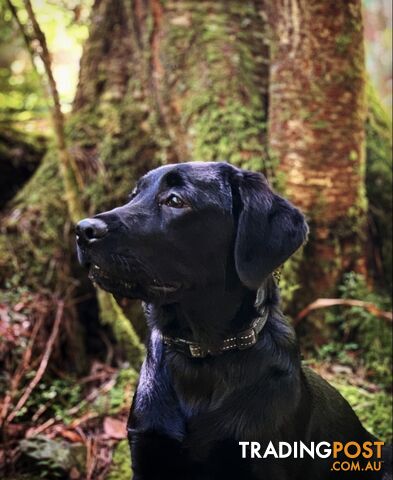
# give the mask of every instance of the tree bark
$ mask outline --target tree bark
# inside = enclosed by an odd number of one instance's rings
[[[268,80],[268,46],[265,33],[265,23],[257,2],[217,1],[185,2],[165,2],[157,0],[113,1],[102,0],[96,3],[92,30],[81,66],[80,82],[75,101],[75,110],[79,111],[96,106],[100,112],[104,103],[119,104],[121,110],[133,108],[144,108],[145,116],[140,123],[135,125],[158,143],[160,161],[183,161],[195,159],[211,160],[224,159],[237,163],[248,164],[259,170],[263,164],[264,154],[263,140],[265,129]],[[122,135],[130,136],[129,127]]]
[[[365,239],[366,199],[364,189],[365,151],[365,117],[366,113],[363,32],[360,0],[337,2],[333,0],[273,0],[268,3],[268,15],[272,33],[272,49],[270,83],[269,126],[269,142],[272,155],[276,159],[279,171],[278,184],[292,200],[306,212],[311,226],[310,240],[300,269],[303,277],[303,292],[308,292],[309,299],[327,295],[334,290],[343,272],[353,269],[365,273]]]

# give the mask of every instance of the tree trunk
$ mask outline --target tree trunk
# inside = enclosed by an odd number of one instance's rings
[[[220,1],[185,2],[163,2],[158,0],[112,1],[102,0],[96,4],[91,35],[82,61],[80,82],[75,101],[76,112],[94,107],[99,112],[114,106],[127,116],[133,128],[154,141],[159,161],[183,161],[195,159],[209,160],[222,159],[260,169],[263,163],[264,153],[263,142],[266,117],[265,107],[268,83],[268,51],[263,18],[256,2]],[[130,124],[122,124],[121,138],[130,137]],[[135,118],[135,110],[139,110],[141,118]],[[131,164],[138,163],[130,159]]]
[[[124,202],[132,189],[135,178],[161,163],[191,160],[228,160],[233,163],[257,170],[267,170],[264,146],[268,81],[268,50],[263,17],[256,2],[218,1],[186,2],[169,2],[134,0],[97,0],[93,6],[91,28],[82,59],[79,85],[67,127],[70,150],[86,185],[81,198],[84,210],[92,214]],[[69,299],[93,293],[75,262],[73,231],[63,200],[63,185],[57,169],[56,151],[52,149],[32,179],[13,201],[2,223],[3,234],[0,238],[0,268],[4,281],[15,293],[22,284],[35,293],[44,288],[56,291]],[[123,319],[111,328],[119,337],[119,327],[125,336],[123,340],[132,339]],[[139,307],[132,304],[129,309],[133,323],[138,324]],[[111,323],[107,311],[101,311],[101,321]]]
[[[272,154],[276,158],[280,174],[279,185],[292,200],[306,212],[311,225],[310,240],[300,269],[303,277],[303,290],[310,299],[332,293],[343,272],[353,269],[365,273],[365,237],[366,199],[364,189],[365,151],[365,80],[361,0],[342,2],[331,0],[273,0],[268,3],[269,21],[273,37],[270,84],[269,123],[269,141]]]

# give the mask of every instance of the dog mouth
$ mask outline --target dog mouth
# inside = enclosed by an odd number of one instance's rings
[[[156,280],[140,282],[127,280],[115,277],[106,271],[102,269],[99,265],[92,263],[89,268],[89,273],[88,275],[91,281],[103,289],[115,294],[131,298],[144,298],[150,295],[159,296],[163,296],[175,293],[180,289],[181,285],[177,283],[172,283],[164,284],[160,283]]]
[[[99,266],[96,264],[91,264],[89,271],[89,277],[91,281],[106,289],[105,286],[116,288],[117,286],[125,289],[132,290],[137,287],[137,283],[119,279],[114,278],[105,271]]]

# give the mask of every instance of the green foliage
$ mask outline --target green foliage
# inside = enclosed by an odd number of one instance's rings
[[[318,359],[323,361],[324,360],[336,361],[341,365],[352,366],[354,362],[353,357],[356,352],[359,348],[358,344],[353,342],[344,344],[336,341],[331,341],[325,344],[318,348]]]
[[[111,389],[109,393],[109,413],[114,414],[120,412],[126,408],[130,405],[132,392],[134,391],[139,375],[133,368],[124,368],[119,371],[114,388]]]
[[[47,104],[45,100],[41,81],[31,62],[30,58],[17,27],[13,20],[12,15],[5,2],[1,0],[0,5],[0,65],[0,123],[20,122],[45,117],[48,113]]]
[[[45,82],[43,74],[43,68],[39,56],[33,53],[34,61],[27,48],[20,30],[6,2],[2,0],[0,6],[0,122],[20,122],[41,120],[49,117],[49,103],[44,90]],[[76,0],[66,0],[61,2],[33,2],[33,7],[39,23],[45,34],[52,55],[53,67],[62,104],[64,110],[69,112],[76,85],[78,72],[78,60],[81,53],[81,45],[88,35],[86,21],[90,10],[91,0],[80,2]],[[27,14],[22,2],[18,0],[12,0],[18,15],[28,35],[30,31],[26,28],[27,20]],[[34,53],[34,47],[29,50]]]
[[[129,409],[139,374],[132,367],[125,367],[120,369],[117,375],[115,385],[111,388],[107,394],[103,394],[97,397],[96,401],[94,402],[93,409],[100,415],[115,415]]]
[[[26,403],[19,411],[16,417],[15,421],[21,423],[29,422],[36,412],[44,408],[41,419],[55,418],[59,422],[67,424],[74,420],[74,414],[67,413],[75,407],[78,407],[78,414],[81,415],[88,411],[93,411],[100,415],[114,415],[126,411],[130,406],[132,397],[138,377],[136,370],[130,367],[125,366],[118,371],[114,385],[107,393],[103,392],[98,396],[94,403],[89,403],[84,399],[88,394],[76,378],[69,377],[65,379],[61,379],[51,376],[46,376],[33,391]],[[30,380],[35,375],[35,371],[30,371],[26,377],[26,380]]]
[[[119,442],[115,448],[112,459],[112,464],[107,477],[106,476],[106,480],[131,480],[132,478],[131,466],[130,457],[130,451],[127,439],[123,441]]]
[[[332,327],[332,340],[327,344],[321,347],[318,352],[321,359],[327,358],[344,364],[353,365],[355,359],[362,365],[366,367],[372,375],[373,380],[378,382],[382,385],[389,387],[391,383],[391,359],[392,331],[391,326],[385,319],[377,317],[364,308],[358,307],[338,307],[325,312],[325,322]],[[342,298],[351,299],[360,299],[374,304],[385,311],[391,308],[390,298],[371,291],[368,287],[363,276],[350,272],[344,276],[343,282],[339,289]]]
[[[366,126],[367,143],[366,170],[366,187],[370,214],[374,229],[372,230],[373,241],[376,245],[377,255],[381,255],[384,276],[382,282],[387,292],[392,289],[392,273],[393,263],[392,222],[393,184],[392,137],[392,121],[373,88],[369,83],[368,88],[368,114]]]
[[[71,421],[73,417],[66,414],[69,409],[80,404],[82,397],[82,392],[81,387],[74,378],[64,379],[45,377],[33,391],[26,403],[18,412],[16,417],[16,421],[24,423],[30,421],[33,415],[45,405],[44,418],[54,418],[58,421],[66,423]],[[31,380],[37,372],[31,369],[26,376],[26,380]]]
[[[281,276],[279,284],[280,291],[280,295],[282,302],[284,313],[289,308],[292,301],[296,293],[301,287],[299,279],[298,270],[301,264],[304,255],[303,248],[301,248],[289,259],[285,262],[281,268]]]
[[[353,331],[362,352],[364,352],[363,357],[365,363],[373,372],[374,377],[388,386],[391,382],[392,374],[391,367],[392,327],[385,319],[377,317],[363,308],[357,307],[353,307],[343,311],[340,329],[343,334],[347,336]],[[364,278],[361,275],[351,272],[345,275],[343,284],[339,288],[342,298],[356,298],[373,303],[383,310],[391,310],[391,301],[390,297],[380,295],[372,291],[368,288]]]

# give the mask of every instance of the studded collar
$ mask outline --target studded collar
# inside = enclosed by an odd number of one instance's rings
[[[193,358],[204,358],[208,356],[215,356],[220,355],[228,351],[237,350],[243,350],[251,347],[257,343],[258,337],[265,325],[268,317],[269,311],[268,307],[263,307],[259,316],[253,320],[249,328],[245,329],[227,337],[213,350],[207,349],[197,342],[191,341],[177,337],[172,337],[165,335],[162,336],[164,344],[170,348],[181,353],[183,353]]]

